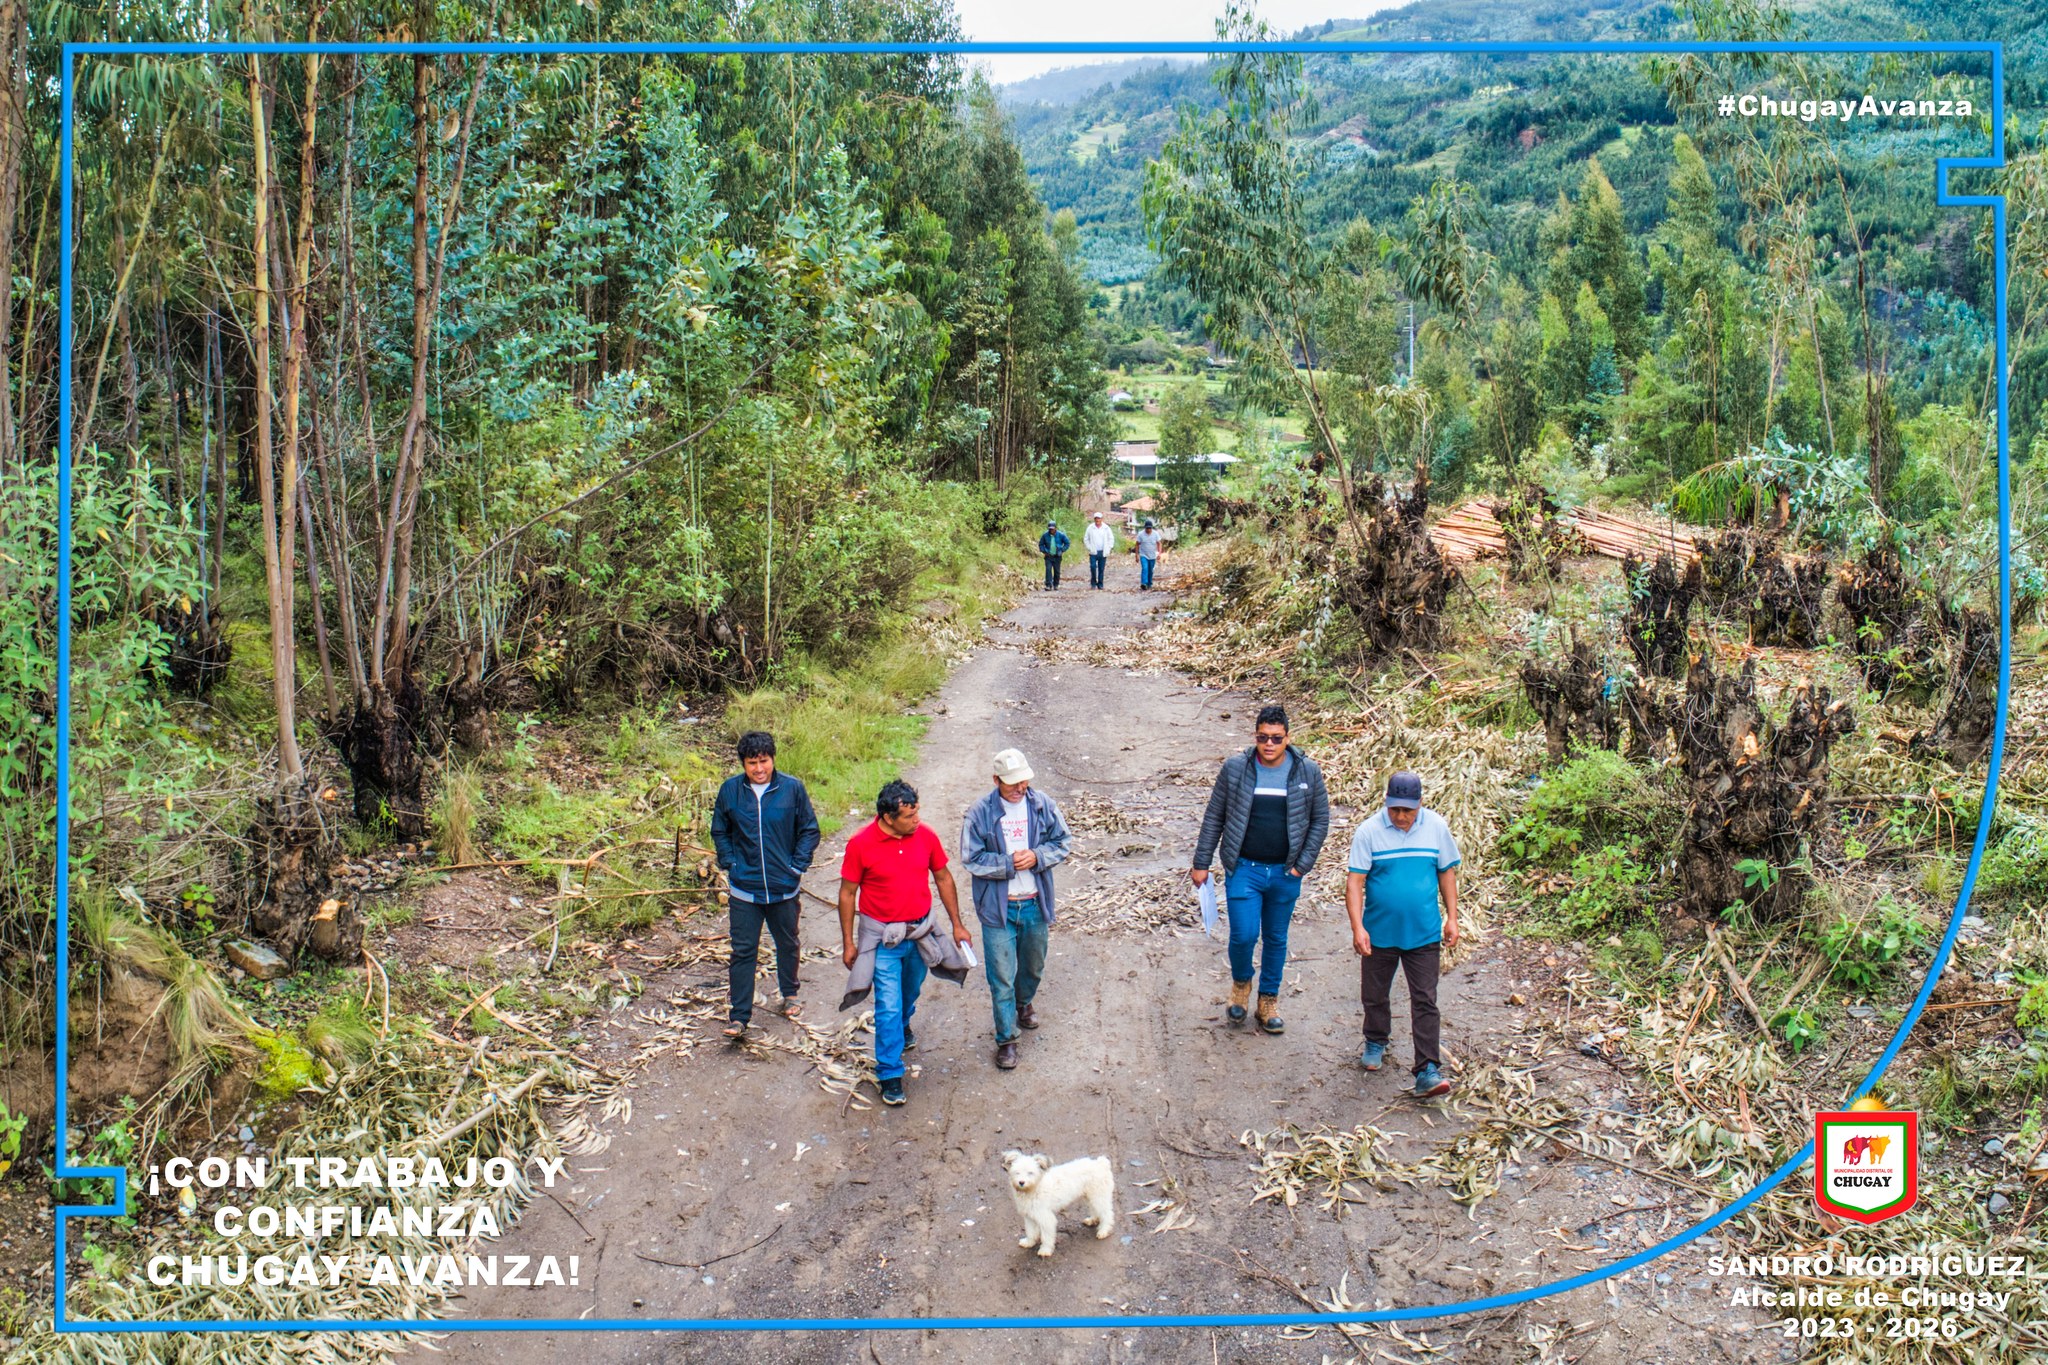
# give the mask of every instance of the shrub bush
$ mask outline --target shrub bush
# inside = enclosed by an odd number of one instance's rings
[[[1511,863],[1567,867],[1580,851],[1603,843],[1623,842],[1649,834],[1673,811],[1672,802],[1623,756],[1611,750],[1592,750],[1565,763],[1534,789],[1524,810],[1499,836],[1499,849]]]

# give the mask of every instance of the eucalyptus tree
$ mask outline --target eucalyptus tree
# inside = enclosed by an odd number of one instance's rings
[[[1314,322],[1325,261],[1310,241],[1300,196],[1312,155],[1294,133],[1314,116],[1297,55],[1240,51],[1221,62],[1214,73],[1223,103],[1206,117],[1183,105],[1176,129],[1146,170],[1141,202],[1150,243],[1168,280],[1189,290],[1204,304],[1206,333],[1239,362],[1236,384],[1243,397],[1271,410],[1299,406],[1318,445],[1317,472],[1328,454],[1342,453],[1318,369]],[[1263,41],[1271,32],[1247,7],[1232,3],[1216,26],[1223,41]],[[1352,512],[1349,476],[1340,457],[1337,467],[1348,513]]]

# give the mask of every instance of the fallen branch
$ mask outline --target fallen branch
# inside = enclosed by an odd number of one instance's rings
[[[2002,1006],[2013,1004],[2021,1000],[2021,995],[2004,997],[1932,1004],[1923,1009],[1923,1015],[1952,1010],[1979,1007]]]
[[[455,1085],[442,1109],[437,1116],[436,1123],[441,1124],[447,1121],[462,1093],[470,1076],[480,1061],[491,1039],[487,1034],[479,1040],[475,1051],[469,1059],[457,1079]]]
[[[669,1267],[698,1270],[745,1253],[764,1244],[780,1232],[787,1224],[779,1224],[771,1232],[742,1248],[699,1262],[677,1262],[635,1253],[637,1259]]]
[[[437,1147],[470,1131],[492,1113],[511,1106],[536,1084],[548,1076],[548,1071],[540,1070],[530,1075],[512,1090],[501,1095],[495,1091],[488,1094],[483,1105],[466,1120],[452,1128],[422,1140],[415,1146],[430,1148]]]

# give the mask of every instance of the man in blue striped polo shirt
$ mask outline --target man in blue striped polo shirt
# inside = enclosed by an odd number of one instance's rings
[[[1462,855],[1444,819],[1422,805],[1421,776],[1404,769],[1389,780],[1384,811],[1368,818],[1354,834],[1349,855],[1346,900],[1355,949],[1360,956],[1365,1045],[1360,1064],[1369,1072],[1382,1068],[1391,1031],[1391,986],[1398,967],[1408,984],[1415,1055],[1415,1096],[1425,1098],[1446,1095],[1452,1086],[1442,1073],[1439,1051],[1440,1023],[1437,996],[1441,950],[1457,944],[1457,871]]]

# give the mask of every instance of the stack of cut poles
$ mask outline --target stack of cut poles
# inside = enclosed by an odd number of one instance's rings
[[[1594,553],[1618,560],[1631,553],[1646,559],[1669,552],[1682,562],[1697,558],[1696,535],[1672,523],[1648,524],[1605,511],[1581,507],[1562,515],[1563,524],[1583,537]],[[1474,499],[1451,510],[1430,527],[1430,536],[1441,554],[1452,563],[1464,563],[1481,558],[1507,554],[1506,538],[1495,515],[1495,499]]]

